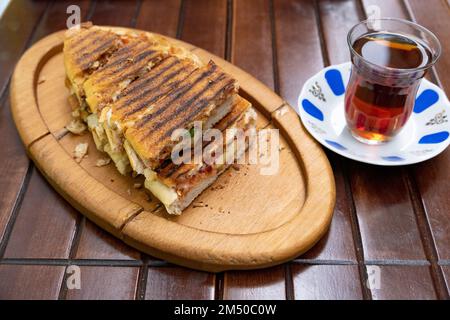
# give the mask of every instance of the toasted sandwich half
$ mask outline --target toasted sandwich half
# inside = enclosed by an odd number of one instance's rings
[[[145,178],[145,187],[162,202],[169,214],[180,214],[196,197],[213,183],[217,179],[220,174],[228,168],[230,164],[242,157],[248,146],[249,140],[246,138],[245,145],[241,145],[236,144],[232,130],[240,129],[245,134],[251,129],[255,127],[256,115],[249,102],[241,97],[237,97],[234,101],[231,111],[213,127],[223,132],[223,141],[214,141],[204,146],[204,148],[217,153],[217,159],[212,163],[205,161],[198,163],[193,162],[184,163],[177,165],[170,161],[163,163],[165,164],[155,171],[148,168],[144,169]]]
[[[86,24],[77,30],[68,30],[64,44],[64,58],[68,86],[78,101],[80,118],[86,122],[98,149],[111,157],[120,173],[127,174],[132,171],[136,174],[146,174],[145,186],[164,204],[168,212],[179,214],[203,190],[214,181],[227,166],[219,163],[212,165],[186,164],[176,165],[171,162],[170,155],[176,142],[172,140],[172,134],[178,129],[192,130],[195,122],[201,122],[204,129],[214,127],[223,130],[234,127],[244,129],[253,126],[251,104],[239,96],[237,82],[213,62],[203,65],[196,56],[187,50],[173,45],[162,37],[142,32],[122,31]]]

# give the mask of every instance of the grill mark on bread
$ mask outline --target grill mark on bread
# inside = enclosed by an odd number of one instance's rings
[[[184,106],[177,109],[174,116],[178,115],[185,110],[195,102],[198,102],[194,109],[193,107],[187,115],[183,116],[182,120],[179,121],[169,129],[165,131],[164,134],[159,136],[157,142],[159,142],[163,139],[171,136],[172,132],[178,128],[181,127],[184,122],[189,122],[205,109],[209,105],[221,95],[226,93],[227,87],[233,85],[234,83],[234,79],[229,79],[226,83],[219,87],[218,89],[208,88],[195,98],[188,101],[184,104]],[[217,90],[212,97],[201,97],[206,91],[213,92],[213,90]],[[154,130],[158,128],[162,125],[166,123],[164,121],[159,121],[161,122],[151,128]],[[218,83],[226,77],[226,75],[223,75],[222,79],[218,79]]]
[[[103,76],[103,77],[108,75],[112,72],[114,71],[114,67],[120,66],[123,62],[130,58],[132,53],[132,49],[137,46],[137,43],[133,43],[132,45],[128,45],[120,48],[111,55],[109,60],[102,68],[98,70],[94,77],[99,77]]]
[[[170,69],[175,65],[179,64],[179,61],[176,59],[171,59],[174,57],[169,57],[161,62],[157,67],[152,70],[153,72],[150,77],[140,78],[143,80],[136,80],[133,84],[128,87],[126,91],[121,94],[117,99],[126,99],[121,101],[121,105],[117,106],[117,110],[121,109],[141,98],[150,91],[154,89],[153,87],[148,88],[144,91],[139,94],[133,94],[137,91],[148,85],[150,85],[152,81],[161,76],[165,72]],[[169,60],[175,60],[166,66],[164,62]]]
[[[82,71],[86,72],[89,68],[90,70],[91,68],[90,73],[91,74],[96,70],[104,66],[104,65],[108,60],[109,57],[116,51],[117,47],[110,47],[110,48],[102,53],[95,57],[91,57],[86,59],[81,62],[78,63]],[[99,61],[99,66],[95,68],[93,65],[96,61]]]
[[[228,129],[236,126],[243,118],[248,110],[251,106],[250,104],[244,102],[244,99],[235,103],[232,110],[218,123],[213,127],[223,132]],[[194,167],[190,164],[184,164],[184,163],[177,165],[171,162],[167,165],[157,170],[158,176],[164,179],[171,179],[176,185],[176,180],[181,177]],[[214,139],[213,141],[203,141],[203,148],[212,143],[216,143]],[[226,141],[224,139],[223,144],[225,145]]]
[[[216,69],[216,67],[212,68],[209,68],[200,72],[200,74],[196,74],[193,78],[195,79],[188,79],[184,84],[168,94],[161,103],[158,110],[153,113],[149,114],[145,116],[137,122],[136,127],[140,129],[153,118],[164,112],[169,105],[178,99],[180,99],[188,92],[193,90],[195,86],[209,75],[213,73]],[[171,115],[168,119],[165,120],[170,120]]]
[[[116,61],[117,68],[111,68],[106,72],[98,74],[96,81],[101,82],[105,81],[106,79],[111,78],[109,82],[107,80],[106,83],[112,84],[120,82],[128,79],[131,75],[135,74],[138,69],[142,67],[138,63],[146,59],[151,60],[158,57],[158,52],[153,50],[147,50],[137,55],[135,59],[128,62],[129,56],[123,56],[120,60]],[[122,72],[126,72],[118,77],[117,75]]]
[[[81,50],[75,51],[75,50],[79,47],[78,49],[82,49],[82,47],[80,48],[81,45],[86,45],[87,41],[88,41],[93,37],[95,37],[100,33],[104,34],[105,36],[109,33],[108,32],[99,30],[91,30],[83,29],[77,33],[72,37],[69,39],[71,48],[74,52],[78,52]]]
[[[185,65],[181,67],[181,68],[170,73],[163,78],[157,80],[161,81],[158,83],[163,83],[159,89],[157,85],[146,89],[140,94],[135,96],[130,99],[130,103],[138,103],[133,105],[131,109],[125,112],[125,116],[130,116],[136,113],[145,108],[145,107],[154,103],[164,96],[174,88],[176,88],[191,74],[187,72],[181,75],[181,78],[173,81],[169,86],[163,84],[169,82],[170,80],[179,76],[182,72],[187,71],[188,67]],[[124,104],[120,107],[123,108],[127,106],[127,104]]]
[[[97,37],[99,38],[95,39],[88,44],[86,46],[73,51],[73,56],[74,56],[78,57],[74,60],[78,63],[81,63],[84,59],[95,57],[95,54],[102,51],[106,50],[108,48],[113,46],[115,41],[117,40],[113,38]]]

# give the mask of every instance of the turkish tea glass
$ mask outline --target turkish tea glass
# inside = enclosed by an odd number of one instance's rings
[[[398,134],[408,121],[413,110],[415,99],[420,82],[429,68],[433,66],[441,54],[441,46],[435,35],[427,29],[410,21],[392,18],[370,19],[359,23],[349,31],[347,39],[351,55],[352,66],[350,78],[345,97],[345,114],[348,127],[353,137],[364,143],[377,145],[389,141]]]

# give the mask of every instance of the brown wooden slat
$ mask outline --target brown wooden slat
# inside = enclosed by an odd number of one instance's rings
[[[78,243],[76,252],[74,258],[77,259],[96,259],[119,260],[133,260],[140,259],[140,252],[125,244],[120,240],[112,236],[98,227],[88,220],[83,220],[81,228],[80,238]]]
[[[1,285],[0,294],[0,299],[58,299],[59,291],[64,274],[64,267],[62,266],[25,265],[0,265],[0,281]]]
[[[371,289],[373,299],[379,300],[416,299],[420,300],[425,299],[436,299],[437,297],[433,285],[429,267],[425,266],[379,266],[380,276],[379,289]],[[369,273],[372,272],[373,269],[369,269]]]
[[[136,267],[113,267],[91,266],[80,266],[80,289],[67,289],[66,299],[85,300],[95,300],[99,299],[106,300],[127,300],[134,299],[137,287],[139,269]]]
[[[404,4],[403,0],[362,0],[363,7],[365,10],[366,14],[369,14],[368,10],[370,6],[377,6],[380,10],[380,17],[394,17],[399,18],[406,19],[405,10],[406,8]]]
[[[19,212],[17,217],[4,254],[4,258],[68,258],[72,241],[75,231],[78,213],[46,182],[44,177],[34,168],[31,176],[30,183],[26,192]]]
[[[2,107],[0,121],[0,137],[3,150],[5,156],[0,160],[0,172],[1,176],[6,178],[0,180],[0,240],[2,238],[13,207],[17,199],[17,195],[23,183],[29,165],[29,161],[25,155],[25,151],[16,132],[10,113],[9,97],[8,96]],[[58,1],[51,4],[41,21],[35,29],[31,42],[34,42],[46,34],[61,29],[65,25],[67,2]],[[11,43],[22,39],[24,47],[26,39],[21,38],[26,34],[20,34],[8,37],[13,40]],[[31,10],[27,13],[34,16],[28,18],[35,22],[35,15],[42,15],[35,10]],[[12,3],[23,3],[23,9],[30,9],[27,1],[16,1]],[[79,5],[82,9],[86,7],[84,2]],[[20,56],[20,52],[16,52],[18,57]],[[19,16],[24,14],[19,11]],[[5,44],[10,45],[9,40]],[[45,2],[40,1],[41,5]],[[7,69],[1,68],[2,71]],[[2,18],[1,23],[4,23]]]
[[[4,156],[0,157],[0,175],[3,179],[0,179],[0,241],[3,241],[7,225],[13,211],[13,209],[18,199],[18,195],[22,187],[29,163],[29,161],[13,123],[11,115],[8,95],[1,107],[0,112],[0,143],[2,147],[2,153]]]
[[[236,271],[226,272],[224,276],[224,293],[223,298],[226,300],[230,300],[234,299],[238,300],[267,299],[279,300],[286,299],[286,293],[284,272],[283,267],[279,267],[250,271]]]
[[[149,300],[180,299],[214,299],[214,286],[215,278],[214,274],[175,267],[159,267],[155,268],[151,267],[148,270],[145,299]]]
[[[330,64],[337,64],[349,61],[350,57],[349,51],[347,47],[347,34],[350,28],[361,20],[360,13],[358,10],[356,1],[348,0],[339,1],[327,0],[319,0],[319,12],[324,34],[324,40],[326,44],[327,53]]]
[[[48,35],[54,32],[61,30],[68,28],[67,27],[66,23],[69,16],[66,12],[68,6],[72,5],[76,5],[80,7],[82,23],[85,18],[89,10],[91,4],[90,0],[75,1],[69,0],[59,0],[51,3],[48,9],[42,19],[42,23],[39,24],[33,36],[32,42],[35,42]]]
[[[442,154],[431,160],[418,165],[414,167],[415,179],[419,189],[428,219],[439,259],[446,260],[450,259],[450,200],[448,196],[450,188],[450,149],[447,148]],[[408,1],[414,17],[418,23],[430,29],[440,40],[442,47],[442,55],[436,66],[437,74],[448,96],[450,92],[450,36],[448,30],[450,30],[450,10],[447,4],[442,1]]]
[[[132,24],[135,17],[138,1],[136,0],[129,1],[115,0],[99,0],[96,5],[95,10],[92,16],[91,20],[94,24],[101,25],[121,26],[128,27]]]
[[[429,163],[437,163],[442,156],[422,164],[416,165],[408,172],[416,173],[416,178],[412,178],[409,173],[407,179],[417,215],[426,255],[431,262],[431,270],[436,289],[438,296],[443,298],[448,297],[445,288],[444,281],[441,270],[437,264],[439,252],[436,252],[436,246],[442,246],[444,251],[448,246],[449,240],[447,232],[441,230],[450,229],[450,225],[448,222],[448,214],[442,215],[442,211],[433,207],[435,200],[442,204],[442,200],[447,198],[443,195],[439,199],[433,198],[432,206],[427,206],[425,212],[422,209],[422,204],[426,204],[424,196],[426,193],[417,192],[416,185],[423,186],[423,183],[429,184],[431,182],[438,192],[449,188],[442,188],[446,180],[440,182],[431,175],[430,176]],[[408,4],[401,0],[384,1],[378,0],[372,0],[362,2],[367,13],[369,4],[378,6],[382,14],[410,20],[408,19],[415,18]],[[435,81],[433,72],[430,72],[427,77],[430,81]],[[444,171],[449,167],[445,161]],[[445,174],[440,173],[439,177],[445,176]],[[424,172],[420,172],[421,168],[425,168]],[[423,188],[419,189],[419,191],[423,191]],[[443,211],[447,213],[448,209]]]
[[[42,175],[32,174],[29,185],[45,185],[45,188],[30,188],[26,191],[24,204],[19,211],[17,222],[13,229],[11,238],[4,257],[16,258],[29,257],[56,257],[61,258],[68,257],[74,232],[75,217],[79,217],[74,209],[68,205],[55,191],[42,181]],[[138,253],[99,229],[95,227],[82,229],[80,237],[82,241],[77,254],[79,258],[99,259],[100,257],[116,259],[137,257]],[[63,28],[65,24],[67,3],[59,1],[52,4],[36,31],[36,39]],[[114,23],[115,19],[127,19],[126,11],[122,11],[124,3],[115,2],[102,2],[97,3],[95,17],[103,19],[105,24]],[[55,229],[55,240],[47,237],[48,241],[38,242],[41,250],[37,250],[31,243],[36,238],[45,238],[47,230],[46,221],[50,226],[53,219],[66,226],[59,231]],[[21,241],[20,230],[29,230],[29,241]],[[82,10],[82,15],[86,15],[88,11],[87,3],[83,2],[79,4]],[[26,219],[31,214],[38,215],[40,229],[37,228],[35,219]],[[35,199],[29,206],[28,212],[23,213],[26,204],[29,199]],[[43,205],[41,210],[33,212],[33,206]],[[133,19],[134,11],[129,10],[129,21]],[[95,233],[103,233],[103,238],[96,238]],[[47,208],[59,208],[57,212]],[[102,14],[108,14],[108,18],[103,18]],[[45,203],[38,199],[46,199]]]
[[[362,299],[361,283],[359,279],[359,273],[357,265],[298,265],[296,264],[291,267],[294,284],[295,299],[302,300],[339,300]]]
[[[299,258],[305,259],[326,260],[335,260],[356,261],[354,241],[352,236],[351,215],[351,210],[349,206],[351,199],[349,199],[345,189],[345,174],[342,167],[342,162],[339,156],[327,151],[328,158],[330,161],[334,174],[336,186],[336,202],[333,219],[328,233],[309,251]]]
[[[274,2],[276,43],[278,62],[278,70],[281,96],[293,106],[297,104],[298,95],[304,82],[311,76],[323,68],[322,53],[320,42],[320,36],[315,15],[314,2],[308,0],[296,1],[283,0]],[[329,159],[333,167],[336,183],[336,205],[333,220],[328,234],[311,250],[301,257],[306,259],[341,260],[356,260],[353,243],[351,227],[349,201],[346,195],[344,178],[339,157],[329,152]]]
[[[248,0],[244,1],[233,1],[233,14],[234,18],[233,22],[232,39],[232,62],[258,79],[271,88],[275,88],[273,73],[273,59],[271,29],[270,14],[270,4],[268,0]]]
[[[0,101],[0,144],[2,145],[3,155],[0,160],[0,174],[3,178],[0,181],[0,242],[3,241],[4,235],[14,207],[18,198],[19,193],[22,188],[29,163],[24,150],[13,123],[10,111],[9,95],[7,95]],[[19,58],[44,11],[47,6],[47,1],[36,1],[19,0],[10,3],[0,19],[0,39],[8,39],[8,41],[3,41],[0,56],[0,95],[2,94],[12,72],[16,62]]]
[[[443,272],[446,283],[448,293],[450,294],[450,266],[446,265],[441,267],[442,271]]]
[[[440,0],[421,1],[413,0],[404,0],[409,4],[412,11],[413,18],[415,18],[416,22],[424,26],[434,33],[437,36],[441,43],[442,49],[442,54],[441,59],[437,62],[436,67],[439,77],[442,83],[443,87],[447,94],[450,94],[450,61],[449,57],[450,53],[450,35],[448,30],[450,30],[450,22],[449,18],[450,14],[450,8],[444,1]]]
[[[378,168],[354,162],[351,166],[352,175],[351,180],[354,199],[359,221],[365,256],[367,260],[382,260],[386,259],[397,260],[422,260],[426,259],[412,205],[408,193],[408,189],[403,178],[404,170],[400,168]]]
[[[305,81],[314,74],[323,68],[322,53],[320,43],[320,37],[315,14],[314,2],[307,0],[296,1],[284,0],[279,0],[274,2],[276,46],[278,61],[278,68],[280,88],[280,95],[293,106],[297,104],[297,99],[300,91]]]
[[[216,41],[216,39],[222,39],[226,32],[227,12],[227,4],[226,0],[185,0],[184,21],[181,36],[183,40],[208,51],[220,57],[224,56],[225,50],[225,41]]]
[[[5,88],[8,82],[14,67],[26,45],[35,27],[47,6],[47,1],[18,0],[11,1],[0,19],[0,39],[2,39],[0,58],[0,94],[3,94]]]
[[[181,0],[165,0],[163,6],[160,0],[144,0],[142,3],[137,20],[136,28],[151,31],[172,37],[176,37],[177,33],[177,28],[181,3]]]
[[[403,170],[398,168],[388,168],[372,166],[350,161],[346,161],[350,170],[351,187],[359,223],[365,258],[369,260],[382,260],[386,259],[415,260],[426,259],[421,240],[413,208],[405,181],[405,174]],[[342,63],[349,60],[349,53],[346,43],[346,36],[349,29],[360,20],[364,18],[355,1],[320,1],[319,5],[330,64]]]

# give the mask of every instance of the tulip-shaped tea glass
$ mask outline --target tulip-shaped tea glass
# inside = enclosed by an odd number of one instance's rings
[[[370,144],[379,144],[390,140],[402,129],[412,113],[417,92],[420,82],[428,70],[440,56],[441,50],[440,43],[434,34],[422,26],[405,20],[390,18],[366,20],[356,25],[349,31],[347,39],[351,54],[352,64],[352,70],[345,98],[345,113],[348,127],[355,138],[362,142]]]

